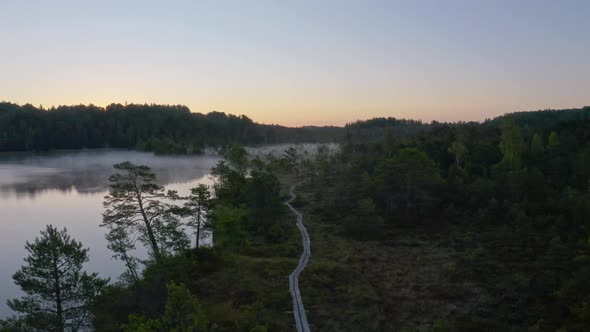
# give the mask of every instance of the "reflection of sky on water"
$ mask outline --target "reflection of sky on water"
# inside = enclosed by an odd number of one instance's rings
[[[13,195],[22,196],[34,196],[43,191],[55,189],[66,192],[73,190],[80,193],[89,193],[105,191],[108,186],[108,178],[113,172],[113,164],[127,160],[137,164],[149,165],[157,175],[159,182],[164,185],[174,183],[181,183],[205,176],[218,160],[218,156],[211,155],[197,156],[155,156],[150,153],[121,150],[93,150],[89,151],[64,152],[45,154],[0,154],[0,194],[4,197]]]
[[[102,219],[103,205],[103,198],[108,187],[108,178],[113,172],[112,164],[127,160],[152,167],[160,183],[182,195],[187,195],[190,189],[200,183],[213,184],[208,173],[220,158],[216,156],[200,156],[162,157],[140,152],[113,150],[99,150],[53,153],[40,155],[26,154],[0,154],[0,317],[4,317],[12,313],[6,305],[6,299],[17,297],[21,294],[11,277],[20,267],[26,254],[24,247],[25,241],[32,241],[47,224],[53,224],[59,228],[66,227],[71,235],[90,249],[90,260],[85,267],[89,272],[96,272],[115,281],[123,270],[122,262],[111,260],[112,254],[106,247],[105,230],[99,227]],[[145,250],[139,246],[136,255],[145,257]],[[211,241],[206,238],[203,242]]]
[[[76,151],[45,153],[41,154],[19,153],[12,154],[0,153],[0,318],[12,313],[6,305],[6,300],[20,296],[21,292],[10,277],[23,265],[23,258],[27,255],[24,246],[26,241],[32,241],[47,224],[52,224],[59,228],[66,227],[71,235],[90,249],[90,260],[85,267],[90,272],[97,272],[103,277],[110,277],[114,282],[124,269],[122,262],[111,260],[112,254],[106,247],[105,230],[99,227],[102,220],[103,202],[108,186],[108,178],[114,171],[112,164],[128,160],[136,164],[148,165],[156,173],[159,183],[171,190],[177,190],[180,195],[189,195],[189,189],[200,183],[211,185],[210,170],[220,158],[214,155],[194,156],[155,156],[150,153],[122,150],[83,150]],[[248,152],[253,155],[282,154],[289,145],[248,148]],[[296,145],[296,149],[313,153],[316,149],[316,145]],[[137,255],[145,258],[145,250],[139,246]],[[206,236],[201,243],[207,243],[212,240]],[[190,241],[194,244],[194,234]]]

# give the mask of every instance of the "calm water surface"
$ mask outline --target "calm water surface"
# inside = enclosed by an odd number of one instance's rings
[[[121,150],[89,150],[86,151],[61,152],[42,154],[0,154],[0,317],[4,317],[13,313],[6,305],[6,300],[21,295],[21,290],[13,283],[12,276],[20,267],[26,254],[24,247],[25,241],[34,239],[47,224],[52,224],[60,228],[66,227],[71,235],[90,249],[90,259],[84,268],[89,272],[97,272],[103,277],[110,277],[114,282],[123,271],[123,263],[111,259],[112,253],[106,248],[105,230],[100,227],[103,199],[108,187],[108,176],[113,173],[112,164],[127,160],[152,167],[160,183],[168,189],[178,190],[180,194],[188,194],[189,189],[200,183],[211,184],[210,170],[220,158],[214,155],[170,157],[141,152]]]
[[[27,240],[32,241],[47,224],[52,224],[59,228],[66,227],[71,236],[90,249],[89,253],[90,259],[84,268],[89,272],[98,272],[101,277],[109,277],[115,282],[124,269],[122,262],[111,259],[112,253],[106,248],[105,229],[98,227],[102,220],[103,200],[108,188],[108,178],[114,171],[112,165],[119,162],[128,161],[149,166],[156,174],[159,182],[168,189],[177,190],[182,195],[188,195],[190,189],[201,183],[211,185],[210,170],[221,159],[217,155],[187,156],[156,156],[151,153],[123,150],[80,150],[65,152],[55,152],[38,154],[24,153],[0,153],[0,318],[13,314],[6,304],[7,299],[18,297],[23,294],[12,280],[12,276],[22,265],[26,253],[24,246]],[[281,154],[288,148],[294,146],[303,156],[315,154],[320,144],[303,144],[295,145],[285,144],[264,146],[256,148],[246,148],[249,154],[259,156],[271,154],[277,156]],[[328,149],[334,151],[339,146],[329,143]],[[140,256],[145,255],[145,250],[140,249],[136,254]],[[210,238],[204,238],[203,243],[211,242]]]

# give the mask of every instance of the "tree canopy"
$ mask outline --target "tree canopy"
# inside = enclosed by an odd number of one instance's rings
[[[105,197],[103,219],[101,226],[108,228],[107,238],[110,242],[109,248],[115,252],[115,257],[125,260],[127,267],[130,269],[137,264],[128,261],[128,253],[135,248],[135,239],[137,239],[147,247],[152,258],[157,261],[161,260],[162,256],[184,249],[188,246],[189,241],[185,233],[181,229],[181,222],[177,215],[182,210],[172,203],[177,197],[176,193],[171,191],[165,192],[165,188],[156,183],[156,177],[146,165],[135,165],[130,162],[124,162],[114,165],[115,170],[119,171],[109,178],[110,183],[109,194]],[[130,271],[130,275],[136,275],[134,271]]]
[[[62,331],[76,331],[89,326],[91,320],[90,308],[96,296],[100,294],[109,280],[99,278],[96,273],[88,274],[82,270],[84,263],[88,261],[88,249],[82,247],[82,243],[76,241],[68,235],[66,229],[59,230],[49,224],[33,242],[27,242],[25,247],[29,255],[25,258],[26,264],[13,275],[14,282],[27,294],[21,298],[9,300],[8,305],[11,309],[21,314],[21,328],[33,330]]]
[[[234,143],[249,144],[326,141],[338,140],[342,135],[341,128],[321,127],[288,128],[282,126],[257,124],[246,116],[229,115],[221,112],[211,112],[207,114],[193,113],[186,106],[178,105],[136,104],[111,104],[103,108],[92,105],[59,106],[48,109],[38,108],[29,104],[22,105],[0,102],[0,151],[19,151],[92,148],[121,148],[145,150],[165,154],[200,153],[207,146],[215,147]]]

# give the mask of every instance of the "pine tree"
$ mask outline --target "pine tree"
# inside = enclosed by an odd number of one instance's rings
[[[100,279],[96,273],[88,274],[82,271],[83,264],[88,261],[88,249],[82,247],[82,243],[76,241],[68,235],[65,228],[60,231],[49,224],[33,242],[26,242],[25,247],[29,254],[25,259],[26,264],[13,275],[14,282],[27,294],[20,299],[13,299],[6,302],[12,310],[23,314],[22,320],[28,328],[53,331],[76,331],[89,325],[89,309],[94,299],[104,288],[108,284],[108,279]]]
[[[199,248],[200,234],[203,225],[202,224],[207,217],[210,207],[210,197],[211,197],[208,186],[200,184],[196,187],[191,189],[191,194],[188,199],[184,206],[188,209],[191,216],[191,220],[188,225],[195,229],[196,237],[196,248]]]
[[[169,203],[178,198],[175,192],[170,191],[166,193],[164,187],[157,184],[155,174],[151,172],[150,167],[134,165],[129,161],[113,165],[115,169],[122,172],[113,175],[109,178],[110,184],[109,194],[105,197],[103,219],[101,226],[109,228],[109,232],[106,237],[110,242],[110,248],[117,253],[115,257],[122,258],[123,247],[127,252],[134,247],[131,238],[137,238],[148,247],[149,252],[156,262],[160,262],[163,256],[169,252],[181,250],[188,245],[188,237],[182,232],[180,219],[173,213],[181,208]]]

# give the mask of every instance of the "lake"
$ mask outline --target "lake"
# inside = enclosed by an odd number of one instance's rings
[[[47,224],[53,224],[59,228],[66,227],[71,236],[90,249],[89,253],[90,259],[84,268],[89,272],[98,272],[101,277],[109,277],[115,282],[123,270],[123,262],[111,259],[112,253],[106,248],[105,229],[98,227],[102,220],[103,200],[108,188],[108,178],[113,172],[112,164],[128,160],[134,163],[150,166],[158,177],[158,182],[168,189],[178,190],[180,194],[188,194],[189,189],[200,183],[211,185],[210,170],[221,158],[216,155],[186,156],[156,156],[150,153],[122,150],[81,150],[83,151],[57,152],[40,154],[20,153],[0,154],[0,317],[5,317],[13,313],[6,305],[6,299],[19,297],[22,293],[12,280],[12,276],[23,264],[23,260],[27,253],[24,247],[26,240],[32,241]]]
[[[48,223],[60,228],[66,227],[71,236],[89,248],[89,261],[85,266],[86,271],[99,273],[101,277],[109,277],[115,282],[124,270],[123,262],[112,259],[112,252],[107,249],[107,243],[104,237],[106,229],[99,227],[102,220],[103,201],[108,189],[108,178],[114,171],[113,164],[126,161],[149,166],[155,173],[159,183],[169,189],[178,191],[180,195],[188,195],[191,188],[201,183],[209,185],[213,183],[210,173],[211,168],[220,160],[220,156],[212,153],[196,156],[157,156],[152,153],[124,150],[100,149],[38,153],[0,153],[0,318],[13,314],[6,304],[6,300],[23,295],[11,277],[23,264],[27,253],[24,247],[26,241],[32,241]],[[247,152],[252,156],[281,155],[288,147],[295,147],[300,155],[309,156],[315,154],[322,145],[332,152],[338,149],[338,144],[281,144],[254,148],[246,147]],[[201,243],[211,243],[211,235],[206,233]],[[145,249],[138,249],[137,255],[146,257]]]

